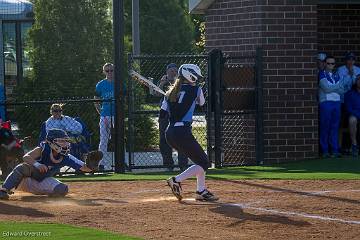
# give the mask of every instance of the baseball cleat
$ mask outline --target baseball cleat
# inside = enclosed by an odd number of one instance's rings
[[[210,202],[219,200],[220,199],[206,189],[201,192],[197,191],[196,194],[195,200],[196,199],[198,201],[206,201]]]
[[[182,197],[181,193],[182,191],[181,185],[180,183],[175,181],[175,177],[172,177],[167,180],[168,187],[169,186],[171,188],[172,192],[179,201],[181,201]]]

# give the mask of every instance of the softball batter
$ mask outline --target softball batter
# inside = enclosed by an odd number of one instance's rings
[[[192,134],[191,126],[194,109],[196,104],[201,106],[205,104],[205,99],[202,90],[199,86],[196,86],[196,81],[203,77],[200,68],[194,64],[182,64],[178,71],[178,78],[175,83],[167,92],[161,108],[169,112],[170,118],[170,123],[166,131],[166,139],[169,145],[188,157],[196,164],[191,166],[180,174],[174,177],[169,178],[167,182],[173,194],[178,198],[179,202],[182,198],[182,193],[181,182],[191,177],[196,176],[197,182],[196,200],[203,201],[215,201],[219,199],[207,189],[205,183],[205,173],[209,166],[209,161],[207,156],[200,145],[196,140]]]

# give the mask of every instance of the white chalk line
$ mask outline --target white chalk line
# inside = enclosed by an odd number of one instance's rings
[[[218,205],[229,206],[233,206],[238,207],[242,209],[248,209],[257,211],[270,213],[278,215],[293,216],[313,219],[325,221],[339,222],[342,223],[351,224],[355,224],[360,225],[360,221],[354,220],[347,220],[338,218],[322,216],[318,215],[311,214],[298,212],[286,211],[281,210],[258,207],[251,206],[253,205],[261,203],[263,201],[255,201],[257,202],[245,203],[218,203],[219,204]],[[143,203],[148,202],[171,201],[173,201],[177,199],[174,197],[160,197],[158,198],[149,198],[140,200],[134,202],[141,202]],[[216,205],[218,204],[216,202],[199,202],[199,205],[207,205],[212,206]],[[197,201],[193,198],[186,198],[182,200],[184,201],[188,201],[195,202]]]
[[[323,195],[328,193],[332,193],[345,192],[345,193],[350,192],[360,192],[360,189],[349,189],[347,190],[331,190],[315,191],[304,191],[305,193],[309,193],[315,195]]]
[[[264,208],[258,207],[254,207],[250,206],[250,204],[227,203],[226,202],[225,206],[236,206],[245,209],[250,209],[265,212],[289,216],[297,216],[307,218],[316,219],[320,220],[338,222],[352,224],[360,224],[360,221],[352,220],[346,220],[338,218],[327,217],[318,215],[309,214],[305,213],[301,213],[289,211],[284,211],[273,209]]]
[[[330,193],[347,192],[360,192],[360,189],[349,189],[347,190],[323,190],[315,191],[317,190],[311,191],[302,191],[300,192],[316,195],[322,195]],[[247,190],[243,191],[235,190],[237,191],[231,190],[220,190],[223,192],[227,192],[232,193],[236,192],[240,194],[243,193],[255,192],[266,193],[274,193],[283,192],[285,191],[279,190]],[[168,192],[168,189],[164,188],[165,189],[146,189],[138,191],[132,192],[130,193],[131,195],[156,192]]]
[[[231,192],[248,193],[252,192],[267,193],[277,193],[281,192],[288,193],[292,193],[294,192],[288,192],[291,191],[302,193],[317,195],[320,195],[330,193],[336,193],[345,192],[343,193],[350,192],[360,192],[360,189],[356,189],[340,190],[321,190],[315,191],[317,190],[309,191],[311,190],[305,191],[307,190],[300,190],[286,189],[282,190],[246,190],[242,191],[236,190],[238,191],[226,190],[222,190],[222,192]]]
[[[294,216],[313,219],[327,221],[339,222],[343,223],[352,224],[360,224],[360,221],[354,220],[346,220],[338,218],[329,217],[311,214],[305,213],[279,210],[259,207],[253,207],[252,205],[258,204],[264,202],[262,201],[254,201],[256,202],[244,203],[218,203],[218,205],[240,207],[238,208],[245,209],[256,210],[256,211],[272,213],[277,215]],[[183,201],[197,201],[193,198],[185,198],[187,199],[183,199]],[[202,204],[205,205],[210,205],[217,204],[217,202],[208,202],[208,204]]]

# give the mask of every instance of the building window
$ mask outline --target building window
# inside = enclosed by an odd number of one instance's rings
[[[14,23],[3,23],[3,43],[5,69],[5,85],[9,83],[14,81],[16,84],[17,78],[17,62],[16,55],[17,57],[16,40],[16,24]]]
[[[23,77],[25,80],[28,76],[31,70],[29,60],[29,50],[28,37],[28,33],[31,27],[32,27],[32,23],[30,22],[22,22],[21,25],[21,42],[22,60]]]

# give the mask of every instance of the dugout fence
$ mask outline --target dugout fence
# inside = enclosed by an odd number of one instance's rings
[[[257,49],[256,54],[251,56],[229,56],[223,55],[221,51],[215,50],[210,53],[210,63],[209,68],[211,73],[209,77],[209,83],[211,95],[211,113],[214,117],[213,153],[216,167],[228,166],[255,165],[262,163],[263,155],[263,121],[262,68],[262,49]]]
[[[208,154],[211,162],[218,167],[260,164],[263,158],[262,115],[262,53],[259,48],[254,56],[226,56],[221,51],[215,50],[202,55],[128,55],[128,69],[137,71],[157,84],[166,71],[166,66],[170,63],[175,63],[179,66],[184,63],[193,63],[199,65],[205,77],[198,84],[202,87],[207,103],[202,107],[196,108],[194,116],[193,129],[194,135]],[[161,96],[152,95],[148,88],[131,79],[127,75],[125,91],[125,156],[124,163],[128,171],[139,169],[156,169],[165,168],[159,146],[159,127],[158,118],[160,107]],[[79,119],[86,128],[87,134],[86,143],[90,151],[98,149],[99,141],[99,115],[95,110],[94,103],[98,102],[92,96],[86,97],[76,97],[75,92],[73,97],[65,99],[48,99],[44,100],[34,99],[19,101],[15,94],[11,100],[0,103],[6,109],[8,118],[12,123],[15,134],[20,138],[31,136],[25,145],[25,150],[29,150],[38,144],[44,122],[50,117],[50,106],[54,103],[64,104],[63,114]],[[115,163],[114,153],[119,146],[112,145],[104,156],[106,162],[105,171],[114,171]],[[177,154],[174,150],[173,155],[175,170],[178,165]],[[71,96],[71,89],[77,89],[81,86],[74,88],[69,86],[67,90],[67,96]],[[115,99],[108,99],[108,103],[115,104]],[[62,169],[64,173],[70,169]]]
[[[147,87],[140,84],[140,83],[129,78],[127,86],[128,86],[127,96],[128,100],[128,132],[127,130],[129,168],[133,169],[152,168],[167,168],[163,161],[160,151],[159,140],[160,140],[159,131],[159,116],[160,104],[163,98],[162,96],[152,94]],[[191,63],[199,65],[205,77],[199,84],[203,87],[205,99],[208,99],[207,85],[208,55],[130,55],[128,57],[128,62],[129,70],[135,70],[145,77],[153,79],[154,84],[158,84],[160,80],[166,73],[166,66],[171,63],[175,63],[178,66],[185,63]],[[194,116],[193,128],[193,132],[199,142],[206,151],[209,147],[208,140],[208,122],[207,103],[204,106],[196,108]],[[177,152],[173,151],[174,168],[178,167]]]
[[[194,135],[208,154],[210,160],[216,167],[229,166],[252,165],[261,164],[263,157],[263,141],[262,130],[263,126],[262,107],[262,77],[261,72],[262,66],[262,52],[259,48],[253,56],[226,56],[220,50],[215,50],[205,55],[129,55],[128,60],[129,70],[135,70],[148,78],[152,78],[156,85],[165,73],[166,64],[175,63],[179,66],[184,63],[193,63],[199,65],[205,77],[199,84],[203,89],[206,100],[206,105],[195,110],[193,128]],[[148,168],[165,168],[159,149],[159,130],[157,125],[161,96],[151,96],[147,87],[141,85],[136,81],[128,80],[128,128],[127,137],[128,141],[129,169]],[[147,118],[153,121],[154,132],[147,129],[149,134],[146,141],[138,135]],[[173,152],[173,158],[176,165],[177,162],[177,153]],[[146,142],[151,138],[152,145]],[[138,148],[147,145],[145,149]]]

